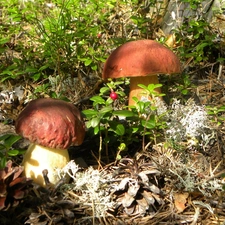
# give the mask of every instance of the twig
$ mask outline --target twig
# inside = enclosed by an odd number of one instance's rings
[[[220,62],[219,66],[217,79],[220,80],[221,78],[223,67],[223,66]]]
[[[91,151],[92,155],[96,160],[98,164],[98,168],[99,170],[103,169],[103,168],[100,161],[99,162],[100,159],[96,157],[98,156],[94,156],[96,155],[92,152],[94,151]]]
[[[219,177],[223,174],[225,174],[225,169],[215,175],[210,177],[203,181],[196,183],[196,185],[200,185],[201,184],[209,181],[215,178]]]
[[[189,225],[196,225],[200,212],[200,208],[198,207],[196,207],[195,210],[195,212],[192,223]]]
[[[93,211],[92,215],[93,213],[92,222],[93,220],[92,224],[95,225],[95,206],[93,198],[92,201],[92,213]]]

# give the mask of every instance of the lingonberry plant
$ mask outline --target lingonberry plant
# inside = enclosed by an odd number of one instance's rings
[[[165,121],[163,121],[163,113],[159,113],[159,105],[156,103],[161,101],[155,99],[163,94],[159,94],[154,90],[162,85],[156,84],[157,85],[152,84],[147,86],[142,85],[144,91],[148,92],[149,96],[153,97],[153,100],[144,102],[136,100],[136,106],[127,109],[124,98],[125,94],[121,89],[121,85],[124,81],[111,82],[106,84],[106,86],[100,89],[100,94],[89,99],[93,102],[93,108],[83,111],[87,121],[86,124],[90,134],[93,136],[98,134],[99,140],[99,155],[100,157],[104,148],[108,156],[109,150],[112,146],[114,151],[116,146],[117,150],[116,160],[120,158],[122,153],[127,150],[129,145],[140,140],[141,136],[145,139],[146,135],[149,142],[155,141],[162,130],[166,125]],[[112,87],[115,90],[117,99],[112,99],[111,94]]]
[[[112,91],[110,94],[110,98],[115,101],[118,97],[118,94],[116,92]]]

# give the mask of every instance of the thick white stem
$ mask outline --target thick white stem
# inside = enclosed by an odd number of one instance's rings
[[[33,179],[34,182],[42,186],[46,185],[44,180],[42,171],[47,169],[48,173],[47,177],[48,176],[50,183],[55,184],[59,181],[59,177],[58,177],[56,172],[56,168],[63,168],[69,161],[69,157],[68,150],[66,149],[54,149],[33,144],[31,144],[25,154],[24,157],[22,164],[24,167],[24,172],[26,177]]]

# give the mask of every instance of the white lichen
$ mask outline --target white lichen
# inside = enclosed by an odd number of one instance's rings
[[[62,170],[58,171],[58,173],[61,177],[67,174],[73,179],[72,186],[73,191],[82,193],[78,200],[85,206],[94,207],[93,211],[96,217],[100,217],[104,216],[108,209],[112,208],[116,202],[113,202],[109,193],[109,184],[112,179],[112,175],[103,170],[101,171],[97,170],[92,167],[88,167],[85,171],[80,171],[78,165],[74,161],[70,161]]]
[[[210,122],[206,111],[204,106],[200,106],[195,103],[193,99],[189,99],[184,106],[179,101],[175,99],[171,107],[171,109],[169,113],[167,124],[168,128],[165,133],[167,138],[172,139],[178,142],[189,139],[190,138],[197,138],[202,136],[203,137],[206,130],[210,130]]]

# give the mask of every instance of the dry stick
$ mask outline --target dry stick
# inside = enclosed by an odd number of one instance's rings
[[[146,150],[147,148],[145,145],[145,138],[146,126],[144,126],[144,134],[142,140],[142,151]],[[149,119],[151,114],[147,114],[149,115],[147,116],[146,121]]]
[[[215,175],[208,178],[204,181],[205,182],[207,182],[215,178],[219,177],[223,174],[225,174],[225,169]],[[197,183],[195,184],[197,185],[204,183],[203,182],[199,182]]]
[[[219,151],[221,155],[223,155],[223,151],[222,148],[224,147],[221,147],[221,142],[219,141],[218,132],[216,132],[216,136],[217,146],[218,153]],[[222,161],[224,162],[224,157],[222,157]],[[216,120],[216,122],[217,122],[217,121]]]
[[[106,157],[107,165],[109,162],[109,155],[108,146],[108,142],[106,142]],[[106,137],[108,137],[108,131],[106,128]]]
[[[101,167],[97,169],[101,170],[103,167],[101,166],[101,162],[100,162],[98,157],[94,155],[96,154],[93,153],[93,151],[91,151],[92,156],[94,157],[98,164],[99,167]]]
[[[223,161],[221,160],[213,170],[212,173],[213,175],[214,173],[219,167]],[[210,164],[211,166],[211,163]]]
[[[43,212],[50,221],[50,224],[52,224],[52,219],[44,209]]]
[[[95,209],[94,200],[92,198],[92,211],[93,213],[92,222],[93,220],[92,224],[95,225]]]
[[[189,225],[196,225],[197,223],[198,218],[200,213],[200,209],[201,208],[197,207],[195,208],[195,212],[192,223]]]
[[[221,78],[223,67],[223,66],[220,62],[219,67],[219,69],[217,79],[220,80]]]
[[[101,160],[102,148],[102,136],[100,131],[100,139],[99,140],[100,144],[99,149],[99,153],[98,164],[98,166],[99,164],[98,169],[102,168],[101,164]]]

